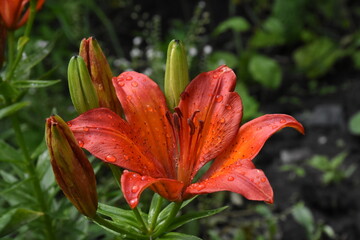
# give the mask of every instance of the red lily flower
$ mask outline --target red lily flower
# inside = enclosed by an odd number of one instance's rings
[[[1,0],[0,3],[0,15],[4,22],[7,29],[10,30],[15,30],[19,28],[26,23],[27,20],[29,16],[29,10],[28,8],[25,12],[25,8],[28,4],[30,0]],[[45,0],[38,0],[37,2],[36,9],[39,10],[42,6]]]
[[[292,127],[304,134],[303,126],[292,117],[284,114],[265,115],[249,122],[240,127],[242,115],[242,103],[239,95],[234,90],[236,79],[234,72],[226,66],[221,66],[215,70],[198,75],[186,88],[181,95],[181,100],[172,115],[167,108],[165,98],[158,85],[145,75],[135,72],[125,72],[112,79],[117,95],[123,107],[126,121],[108,109],[100,108],[91,110],[70,121],[69,125],[80,145],[97,157],[105,161],[129,170],[124,172],[121,178],[122,188],[125,198],[132,209],[137,206],[141,192],[148,187],[170,201],[182,201],[195,195],[220,191],[230,191],[238,193],[251,200],[259,200],[273,203],[273,191],[263,171],[256,169],[252,161],[269,137],[277,131],[285,127]],[[215,159],[210,168],[198,183],[192,183],[194,177],[200,168],[213,159]]]

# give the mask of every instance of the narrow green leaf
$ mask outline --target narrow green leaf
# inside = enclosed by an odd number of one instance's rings
[[[6,162],[17,162],[22,161],[21,155],[20,155],[18,151],[11,146],[7,144],[7,143],[0,139],[0,163],[1,161]]]
[[[118,224],[129,225],[132,231],[140,232],[142,231],[138,228],[140,227],[132,211],[130,210],[126,210],[107,205],[102,203],[98,203],[98,207],[97,212],[102,215],[106,216],[110,218],[116,223]]]
[[[223,207],[211,210],[206,210],[197,212],[193,212],[180,216],[176,218],[175,219],[171,225],[170,225],[168,230],[171,231],[178,228],[183,225],[192,221],[203,218],[211,216],[223,211],[224,210],[228,208],[228,206],[225,206]]]
[[[29,105],[31,103],[27,102],[20,102],[8,106],[1,109],[0,110],[0,120],[4,118],[13,114],[23,108]]]
[[[0,217],[0,237],[6,236],[7,235],[17,230],[22,226],[34,220],[43,215],[43,213],[21,208],[17,208],[19,209],[13,209],[4,214]]]
[[[160,195],[155,193],[153,196],[150,206],[148,214],[148,222],[151,227],[153,224],[157,219],[156,217],[154,220],[154,215],[157,214],[158,214],[158,206],[162,200]]]
[[[305,228],[307,232],[308,236],[310,236],[315,232],[315,228],[314,219],[312,214],[310,210],[302,203],[298,203],[292,210],[292,214],[295,220]]]
[[[20,88],[41,88],[50,86],[60,82],[62,80],[20,80],[18,81],[14,81],[13,84],[15,87]]]
[[[186,234],[174,232],[170,233],[168,233],[162,236],[163,237],[156,238],[159,240],[201,240],[201,238],[198,238],[198,237]]]

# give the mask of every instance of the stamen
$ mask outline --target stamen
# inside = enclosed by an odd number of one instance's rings
[[[174,109],[176,113],[177,113],[180,118],[184,117],[183,116],[183,115],[179,107],[175,107]]]
[[[193,121],[195,116],[197,116],[195,115],[201,111],[199,110],[195,110],[191,116],[190,118],[192,122]]]
[[[199,131],[198,129],[199,135],[202,131],[204,126],[204,121],[202,120],[198,120],[199,126]]]
[[[180,130],[180,124],[179,115],[176,113],[173,114],[174,127],[178,130]]]
[[[167,119],[171,126],[173,125],[173,124],[170,111],[166,111],[166,115],[165,113]]]
[[[187,119],[187,122],[190,127],[190,135],[193,135],[195,132],[195,126],[192,120],[191,119]]]

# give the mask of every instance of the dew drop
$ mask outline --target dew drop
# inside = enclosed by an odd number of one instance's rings
[[[138,175],[137,173],[133,173],[132,176],[133,177],[135,178],[139,176]]]
[[[260,180],[261,182],[265,182],[266,180],[265,176],[264,178],[263,176]]]
[[[223,96],[222,95],[218,95],[215,97],[215,101],[219,103],[222,102],[223,98]]]
[[[113,116],[109,115],[107,115],[110,120],[111,118],[112,120]]]
[[[280,119],[280,123],[285,123],[287,121],[284,119]]]
[[[127,100],[129,100],[129,101],[133,98],[129,95],[126,96]]]
[[[201,183],[196,186],[197,190],[201,190],[205,188],[205,185]]]
[[[169,138],[172,136],[170,134],[166,134],[166,137]]]
[[[228,104],[227,103],[225,107],[227,110],[231,110],[232,109],[231,105]]]
[[[148,177],[146,176],[142,176],[141,179],[143,181],[148,180]]]
[[[125,160],[128,160],[130,158],[128,156],[124,154],[123,156]]]
[[[118,77],[117,80],[119,82],[123,81],[125,80],[121,77]]]
[[[105,158],[105,160],[111,162],[115,162],[116,160],[116,158],[112,155],[107,155]]]
[[[134,205],[138,202],[137,201],[136,199],[132,199],[131,201],[130,199],[130,205]]]
[[[277,125],[273,125],[272,128],[273,129],[275,129],[279,127]]]
[[[133,78],[131,76],[127,76],[126,79],[127,81],[131,81]]]
[[[136,193],[139,189],[139,187],[135,185],[135,186],[132,187],[131,191],[132,193]]]
[[[84,146],[84,142],[80,140],[78,142],[79,147],[83,147]]]
[[[153,112],[153,109],[150,105],[146,105],[146,107],[149,112]]]
[[[69,122],[67,122],[67,125],[70,127],[73,125]]]
[[[87,127],[83,127],[83,131],[88,132],[89,130],[89,128]]]
[[[125,83],[124,82],[120,82],[119,85],[120,87],[124,87],[125,85]]]
[[[219,76],[216,74],[214,74],[213,77],[213,79],[217,79]]]
[[[224,117],[223,119],[222,117],[220,120],[220,123],[224,123],[225,121]]]
[[[229,176],[227,180],[230,181],[234,181],[234,177],[233,176]]]
[[[262,129],[261,125],[260,127],[257,127],[256,130],[258,131]]]
[[[137,87],[138,85],[139,84],[135,81],[131,82],[131,84],[133,87]]]

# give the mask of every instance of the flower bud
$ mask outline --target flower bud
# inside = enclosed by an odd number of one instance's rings
[[[79,114],[83,113],[91,109],[99,107],[98,98],[94,87],[91,80],[88,70],[84,61],[81,57],[77,56],[71,57],[68,67],[68,81],[71,99],[75,108]]]
[[[110,109],[119,115],[123,112],[119,101],[116,95],[114,87],[112,83],[112,78],[113,76],[110,67],[102,50],[99,44],[94,38],[90,37],[90,38],[81,40],[79,55],[83,58],[85,62],[89,72],[99,100],[99,107],[105,107]]]
[[[52,116],[46,120],[45,133],[46,141],[50,156],[52,168],[57,182],[65,195],[79,211],[84,215],[91,218],[95,216],[97,210],[98,202],[96,188],[96,181],[93,169],[85,154],[76,141],[73,134],[66,123],[58,116]]]
[[[184,47],[180,40],[172,40],[169,45],[168,48],[166,66],[164,86],[165,94],[168,105],[171,109],[177,106],[180,100],[180,95],[183,91],[189,82],[189,77],[187,59]]]

